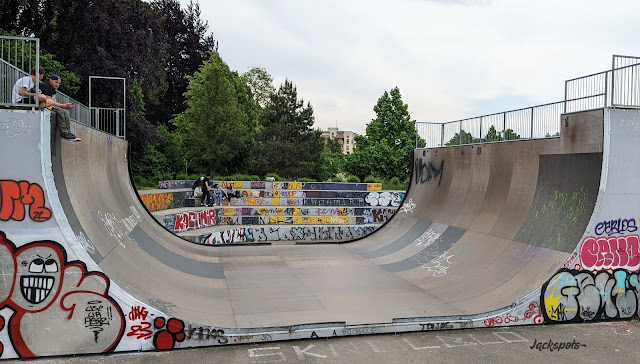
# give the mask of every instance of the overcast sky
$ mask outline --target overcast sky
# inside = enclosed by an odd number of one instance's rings
[[[398,86],[413,120],[443,122],[563,100],[565,80],[610,69],[612,54],[640,56],[640,0],[301,0],[199,0],[203,18],[208,22],[210,32],[219,43],[219,53],[231,69],[242,73],[255,66],[264,68],[273,76],[276,88],[288,77],[297,87],[298,96],[312,103],[316,120],[315,126],[324,129],[333,126],[363,134],[367,125],[375,116],[373,107],[384,92]],[[179,0],[185,5],[190,0]]]

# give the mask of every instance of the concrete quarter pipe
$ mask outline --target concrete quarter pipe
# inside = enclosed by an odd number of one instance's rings
[[[640,214],[639,181],[634,163],[640,159],[640,111],[607,108],[562,116],[562,133],[558,138],[415,150],[412,182],[403,205],[389,222],[370,236],[346,244],[245,246],[204,246],[183,241],[162,228],[144,209],[129,181],[127,142],[82,126],[74,127],[82,143],[62,141],[50,131],[48,111],[0,110],[0,233],[0,359],[138,350],[166,350],[189,347],[379,333],[550,323],[554,322],[630,318],[638,315],[640,251],[636,220]]]

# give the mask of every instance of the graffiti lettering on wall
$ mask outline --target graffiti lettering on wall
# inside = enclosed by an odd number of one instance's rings
[[[434,165],[430,160],[428,163],[424,163],[422,158],[418,158],[414,163],[415,179],[415,184],[429,182],[433,179],[438,178],[438,188],[441,182],[444,165],[444,160],[442,160],[439,167],[434,166]]]
[[[150,340],[153,336],[153,344],[156,349],[161,350],[169,350],[175,347],[176,343],[183,342],[186,338],[183,321],[175,318],[156,317],[143,306],[132,306],[130,311],[127,316],[130,323],[130,327],[127,336],[137,340]]]
[[[159,181],[158,184],[158,189],[169,189],[186,188],[190,188],[192,185],[193,181],[181,180],[174,180],[170,181]]]
[[[528,245],[523,253],[520,252],[520,249],[516,249],[513,254],[513,256],[519,258],[522,262],[539,261],[545,262],[547,264],[551,264],[552,257],[555,253],[555,251],[546,247],[545,243],[540,247],[529,244]]]
[[[14,311],[11,317],[0,317],[5,322],[9,322],[8,331],[11,345],[19,357],[47,356],[64,354],[72,347],[76,354],[112,351],[122,338],[125,326],[125,318],[119,306],[108,294],[110,281],[102,272],[88,272],[82,261],[67,261],[66,250],[59,244],[52,241],[36,241],[18,248],[0,231],[0,265],[4,267],[7,289],[0,290],[0,307],[9,307]]]
[[[208,341],[212,340],[220,344],[226,344],[230,341],[225,335],[224,330],[212,328],[202,327],[203,326],[196,327],[189,324],[185,330],[187,340],[202,341]]]
[[[440,237],[442,229],[445,225],[439,224],[436,228],[431,228],[424,233],[417,239],[415,241],[417,247],[422,246],[427,247]]]
[[[173,198],[173,193],[155,193],[153,194],[140,194],[140,197],[146,207],[150,211],[158,211],[168,209],[172,207],[174,203]]]
[[[459,256],[464,254],[467,248],[460,248],[455,252],[447,256],[447,252],[442,253],[442,254],[428,263],[423,263],[422,268],[428,269],[429,272],[433,272],[433,277],[441,277],[447,274],[447,270],[452,264],[450,260],[457,255]]]
[[[585,270],[576,270],[562,269],[543,285],[541,293],[542,311],[546,322],[577,321],[600,319],[629,318],[637,313],[638,303],[638,273],[631,273],[623,269],[618,269],[611,272],[603,271],[596,274]]]
[[[375,228],[368,226],[360,226],[340,227],[332,226],[320,227],[316,226],[314,227],[286,227],[242,228],[232,229],[220,232],[215,232],[209,235],[201,241],[201,244],[211,245],[226,244],[231,244],[276,241],[340,241],[357,239],[365,236],[373,232]]]
[[[414,213],[413,212],[416,207],[416,205],[417,204],[413,203],[412,199],[410,199],[404,203],[401,208],[401,211],[406,214],[410,213]]]
[[[97,212],[99,218],[102,222],[107,232],[123,247],[125,247],[122,241],[126,238],[127,234],[131,232],[141,221],[141,217],[134,206],[130,206],[131,215],[122,219],[118,219],[114,213],[104,213],[100,211]]]
[[[28,214],[31,220],[38,222],[42,222],[50,219],[52,215],[50,210],[45,207],[44,190],[37,184],[26,181],[0,180],[0,221],[7,221],[11,220],[20,221],[24,221],[26,214],[26,206],[28,206],[29,213]]]
[[[540,305],[538,302],[534,301],[529,304],[528,308],[522,316],[515,316],[510,313],[489,318],[483,321],[483,324],[487,327],[491,327],[499,325],[505,325],[509,324],[514,323],[524,324],[526,321],[532,319],[533,324],[540,324],[543,322]]]
[[[75,237],[79,241],[82,246],[89,254],[94,255],[96,252],[95,246],[93,244],[90,240],[90,239],[85,236],[83,232],[79,232],[81,233]]]
[[[174,304],[170,302],[165,301],[158,299],[149,299],[149,303],[153,306],[155,307],[159,310],[166,313],[175,313],[176,311],[177,305]]]
[[[606,221],[601,222],[597,224],[595,230],[595,234],[599,236],[606,234],[606,235],[610,236],[614,234],[621,234],[627,232],[634,232],[638,229],[634,218],[629,219],[621,219]]]
[[[622,235],[624,236],[606,237],[586,237],[583,241],[580,248],[580,258],[583,269],[594,270],[624,268],[633,271],[637,271],[640,267],[640,247],[638,235]]]
[[[175,215],[175,221],[173,231],[180,232],[195,229],[213,226],[216,225],[216,212],[213,208],[201,211],[193,211]]]
[[[147,340],[153,337],[152,323],[150,321],[146,321],[148,315],[153,316],[155,315],[149,313],[144,306],[132,306],[128,316],[130,323],[130,328],[127,337],[132,337],[138,340]]]
[[[398,207],[402,201],[404,197],[404,193],[398,192],[369,192],[365,198],[366,203],[371,206],[389,206]]]
[[[0,131],[3,131],[9,137],[14,137],[20,134],[31,134],[31,126],[25,124],[24,120],[10,118],[6,121],[0,121]]]

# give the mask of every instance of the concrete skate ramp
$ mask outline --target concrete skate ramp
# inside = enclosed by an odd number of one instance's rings
[[[76,124],[74,132],[84,139],[79,143],[63,141],[51,131],[48,110],[0,110],[0,171],[0,271],[0,359],[24,357],[139,350],[167,350],[177,348],[368,334],[632,318],[640,311],[640,238],[636,219],[640,214],[639,175],[634,167],[640,157],[640,109],[606,109],[562,115],[561,137],[553,138],[415,150],[411,187],[396,215],[378,231],[351,243],[254,246],[206,246],[183,241],[162,228],[144,209],[130,183],[126,142]]]
[[[57,143],[52,166],[57,190],[69,224],[95,263],[116,284],[137,299],[175,317],[200,324],[226,328],[254,328],[345,321],[347,325],[384,323],[403,318],[473,315],[507,307],[538,288],[561,267],[578,244],[592,215],[598,194],[603,146],[603,110],[591,112],[565,115],[566,123],[560,138],[415,150],[412,181],[404,203],[394,218],[372,235],[352,243],[336,245],[204,246],[183,241],[165,230],[145,211],[129,181],[127,143],[91,129],[77,127],[83,139],[82,143]]]

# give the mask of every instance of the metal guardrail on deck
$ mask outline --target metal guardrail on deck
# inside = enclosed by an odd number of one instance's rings
[[[12,94],[13,86],[19,78],[26,76],[32,67],[39,67],[39,38],[0,36],[0,107],[16,107],[17,105],[12,103]],[[77,123],[112,134],[117,137],[125,138],[126,126],[126,113],[125,108],[102,108],[94,107],[90,108],[65,94],[57,90],[55,99],[60,103],[73,103],[75,107],[69,111],[70,119]]]
[[[416,122],[417,134],[427,142],[427,147],[435,147],[486,142],[551,137],[559,135],[560,129],[560,115],[566,113],[591,110],[606,107],[640,107],[640,57],[634,57],[614,55],[611,70],[565,81],[565,100],[557,102],[525,108],[443,123]]]

